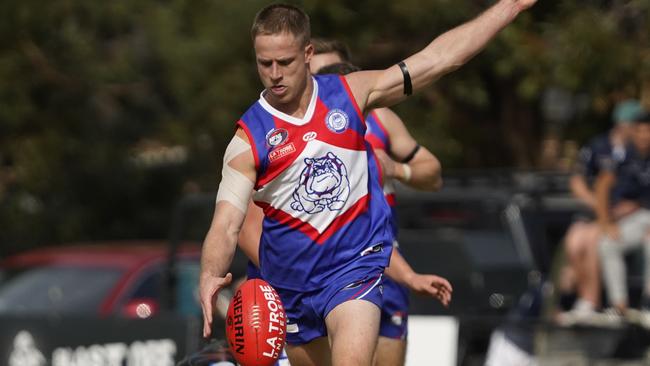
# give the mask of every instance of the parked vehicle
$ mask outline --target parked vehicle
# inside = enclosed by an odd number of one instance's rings
[[[168,310],[180,315],[201,315],[197,292],[200,254],[200,246],[189,244],[180,247],[174,260],[175,285],[171,293],[166,293],[171,289],[167,286],[168,250],[167,242],[143,241],[112,241],[106,242],[80,243],[54,247],[39,248],[12,256],[0,262],[0,270],[3,274],[0,286],[0,315],[18,315],[97,316],[101,317],[118,316],[133,318],[148,318]],[[165,309],[165,296],[172,296],[173,309]]]

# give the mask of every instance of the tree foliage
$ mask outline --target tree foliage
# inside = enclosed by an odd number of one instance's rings
[[[78,0],[47,2],[27,0],[0,3],[0,79],[0,193],[1,253],[15,250],[20,246],[85,239],[166,236],[173,203],[187,190],[214,191],[219,178],[220,158],[239,115],[256,99],[260,88],[253,61],[249,29],[254,14],[267,1],[157,0],[91,2]],[[649,1],[543,1],[505,30],[482,54],[452,75],[446,76],[425,92],[396,107],[418,140],[437,154],[447,168],[481,168],[497,166],[533,167],[538,163],[541,138],[550,132],[581,141],[607,127],[611,106],[620,98],[639,95],[643,80],[650,79]],[[384,68],[419,50],[439,34],[479,13],[492,2],[475,0],[329,1],[294,1],[311,15],[314,35],[344,39],[353,51],[355,62],[365,68]],[[548,116],[548,90],[560,90],[570,98],[568,116],[557,120]]]

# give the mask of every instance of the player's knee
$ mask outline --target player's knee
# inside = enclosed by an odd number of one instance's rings
[[[289,361],[292,366],[331,366],[330,349],[327,337],[322,337],[307,344],[299,345],[291,345],[287,344],[286,351]]]
[[[565,242],[564,244],[566,252],[568,256],[575,256],[579,254],[584,249],[585,245],[585,233],[580,229],[576,228],[567,233],[565,238]]]
[[[372,357],[373,353],[372,351],[366,352],[361,352],[358,350],[351,350],[345,354],[341,354],[336,357],[333,361],[333,366],[372,366]]]

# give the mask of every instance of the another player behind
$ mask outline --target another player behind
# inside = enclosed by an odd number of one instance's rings
[[[384,278],[384,288],[379,337],[374,359],[374,366],[395,366],[404,365],[406,353],[409,303],[409,288],[418,292],[438,297],[444,305],[448,304],[451,287],[446,280],[440,284],[441,278],[431,275],[416,274],[400,253],[398,241],[398,224],[394,180],[398,180],[405,184],[418,189],[433,191],[440,189],[442,185],[440,161],[427,149],[420,146],[409,133],[400,118],[388,108],[381,108],[371,111],[366,117],[366,138],[380,159],[382,168],[384,192],[391,209],[391,225],[394,249],[391,259],[391,263],[385,272],[388,276]],[[347,74],[360,70],[349,62],[340,62],[335,64],[324,66],[319,70],[318,74]],[[315,42],[316,54],[312,61],[319,61],[319,43]],[[324,56],[332,60],[337,58],[325,52]]]
[[[258,13],[252,31],[258,73],[265,88],[259,99],[241,118],[235,136],[226,150],[221,181],[212,223],[204,242],[200,280],[201,301],[204,314],[204,336],[211,334],[212,304],[219,290],[230,283],[232,276],[228,271],[251,194],[255,188],[255,202],[264,208],[265,218],[260,250],[262,276],[276,288],[285,306],[288,318],[287,351],[292,365],[371,365],[379,329],[381,300],[378,286],[392,250],[388,216],[390,211],[377,180],[370,178],[379,172],[372,151],[366,150],[364,114],[370,110],[395,104],[460,66],[481,50],[502,29],[533,4],[536,0],[501,0],[475,19],[441,35],[420,52],[385,70],[357,72],[344,76],[311,76],[308,66],[313,53],[308,16],[294,6],[279,4],[270,5]]]

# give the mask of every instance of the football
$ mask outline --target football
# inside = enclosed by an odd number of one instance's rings
[[[241,366],[270,366],[275,364],[282,352],[286,337],[286,315],[279,296],[273,287],[261,279],[250,279],[243,283],[236,291],[229,304],[226,321],[226,336],[232,353]]]

